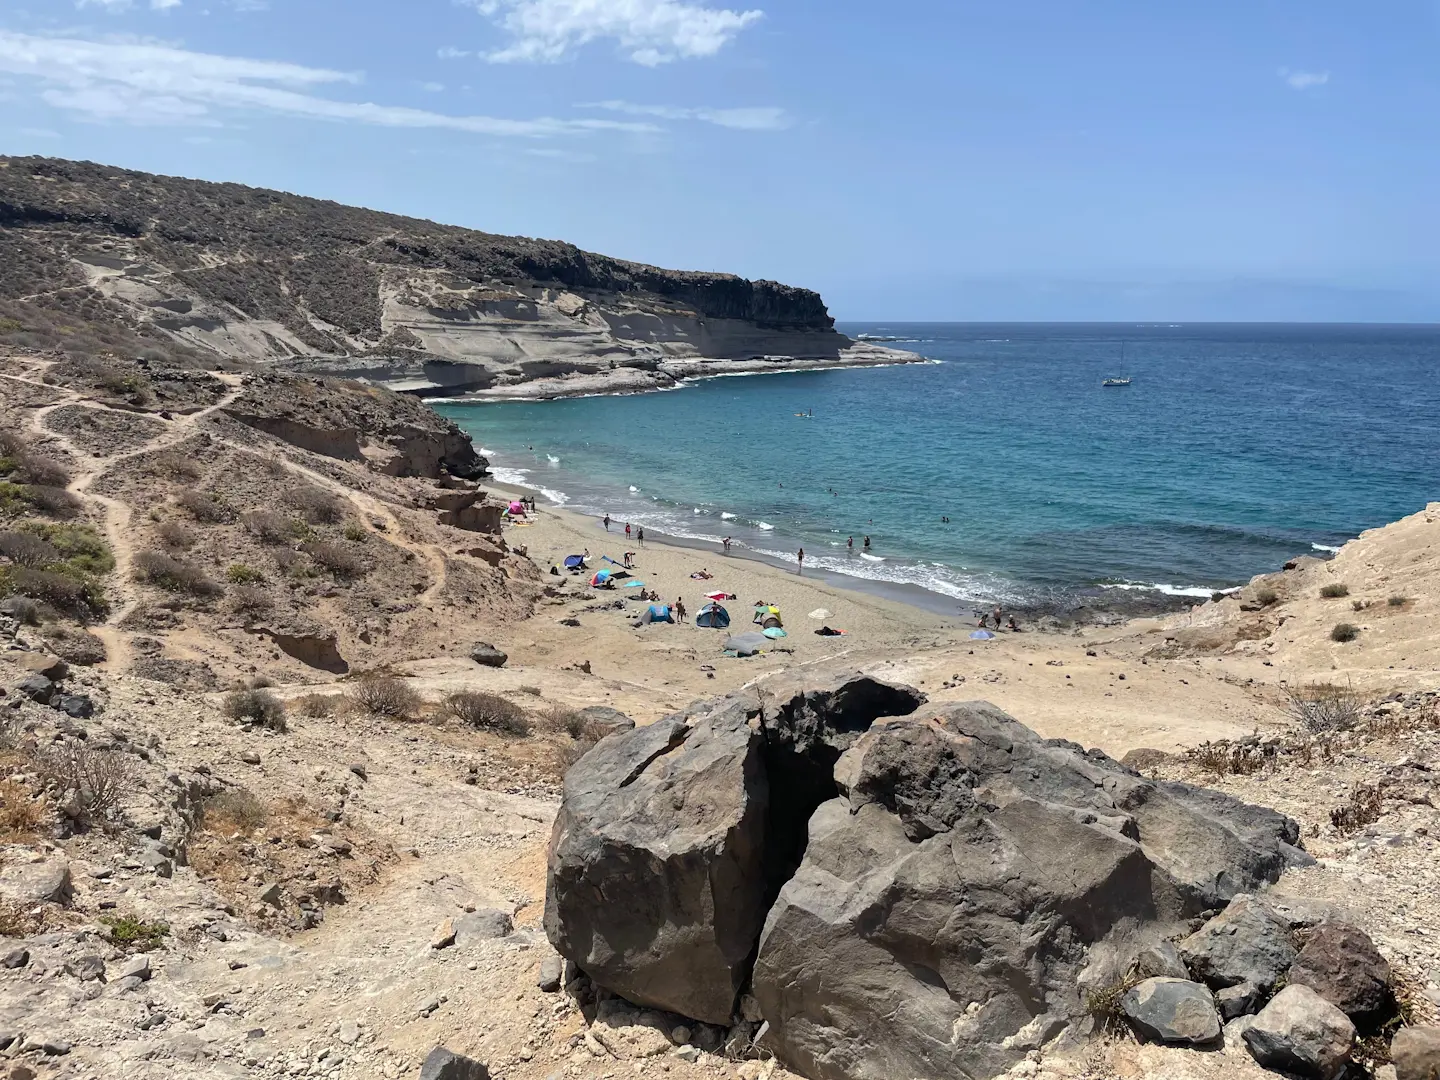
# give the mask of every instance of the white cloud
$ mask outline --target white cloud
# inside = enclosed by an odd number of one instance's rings
[[[444,84],[438,82],[430,81],[420,84],[420,89],[428,93],[439,93],[445,90]]]
[[[474,55],[471,52],[450,47],[444,47],[437,50],[437,57],[443,60],[448,60],[464,58]]]
[[[19,129],[18,134],[32,138],[55,140],[61,139],[62,135],[58,132],[49,129],[31,128],[27,127]]]
[[[1278,75],[1292,88],[1298,90],[1304,90],[1327,84],[1330,77],[1330,72],[1311,72],[1287,69],[1282,67],[1278,71]]]
[[[711,56],[764,14],[758,10],[739,11],[713,8],[685,0],[462,0],[499,23],[514,39],[509,46],[486,55],[493,62],[554,62],[562,59],[581,46],[598,39],[614,39],[633,62],[651,67],[678,59]]]
[[[134,6],[135,0],[76,0],[76,6],[80,8],[96,7],[113,12],[121,12],[129,10]],[[152,10],[163,11],[181,6],[182,0],[149,0],[149,6]]]
[[[519,120],[481,116],[454,116],[418,109],[320,97],[316,90],[360,84],[359,75],[288,63],[192,52],[171,46],[124,38],[93,40],[36,36],[0,30],[0,71],[35,82],[48,104],[96,122],[220,126],[223,111],[266,112],[279,115],[399,128],[445,129],[483,135],[540,138],[603,131],[654,132],[654,124],[620,120],[535,118]]]
[[[599,102],[580,104],[579,108],[600,109],[634,116],[651,117],[675,121],[700,121],[738,130],[765,131],[783,130],[791,125],[791,119],[780,107],[698,108],[638,104],[617,100],[608,100]]]

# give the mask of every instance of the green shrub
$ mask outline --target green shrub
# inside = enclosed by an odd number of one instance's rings
[[[1349,590],[1347,585],[1342,583],[1336,583],[1321,587],[1319,595],[1323,598],[1330,599],[1343,598],[1349,596]]]
[[[135,556],[134,563],[135,574],[139,579],[171,592],[180,592],[199,597],[213,597],[221,594],[224,590],[211,580],[199,566],[159,552],[141,552]]]
[[[1387,602],[1390,607],[1405,607],[1411,602],[1409,597],[1397,595],[1393,595],[1389,597]]]
[[[532,725],[523,709],[501,696],[490,693],[465,691],[450,694],[444,701],[443,708],[445,712],[461,722],[473,727],[491,730],[517,736],[529,735]]]
[[[1330,633],[1331,640],[1343,643],[1355,640],[1359,635],[1360,631],[1358,627],[1348,623],[1340,623],[1333,627]]]
[[[104,617],[110,609],[102,586],[88,575],[70,570],[62,564],[57,564],[54,568],[41,570],[22,566],[0,567],[0,596],[18,596],[30,598],[85,622]]]
[[[1265,607],[1272,606],[1279,601],[1279,594],[1273,589],[1264,588],[1257,590],[1256,599],[1260,605]]]
[[[234,691],[226,696],[223,703],[223,710],[230,719],[248,725],[254,725],[282,733],[288,730],[285,706],[276,696],[261,688],[250,688]]]
[[[243,563],[234,563],[227,568],[226,577],[230,583],[238,585],[251,585],[263,583],[265,579],[264,575],[258,570]]]
[[[161,524],[157,529],[157,535],[160,541],[164,546],[173,550],[187,550],[194,546],[196,538],[193,532],[181,522],[175,521],[168,521]]]
[[[111,572],[115,566],[115,559],[107,542],[93,526],[80,524],[61,524],[37,522],[27,522],[21,526],[22,530],[38,537],[54,547],[58,551],[62,561],[72,570],[86,574],[99,576]]]
[[[367,541],[369,537],[369,533],[365,528],[357,523],[352,522],[345,527],[344,534],[346,540],[357,543],[362,543]]]
[[[168,925],[160,922],[145,922],[131,915],[118,916],[102,916],[99,921],[107,928],[103,936],[112,944],[134,952],[148,952],[161,947],[169,931]]]

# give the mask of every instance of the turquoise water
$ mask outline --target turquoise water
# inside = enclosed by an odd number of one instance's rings
[[[917,585],[946,598],[1047,607],[1123,590],[1154,595],[1199,595],[1237,585],[1297,554],[1321,552],[1440,498],[1440,327],[892,324],[841,329],[886,337],[939,363],[900,367],[705,379],[667,393],[526,403],[436,405],[487,448],[500,478],[525,483],[577,511],[609,514],[659,532],[705,540],[734,535],[737,545],[791,560],[803,544],[809,565],[874,581]],[[877,562],[846,554],[845,540],[853,534],[857,553],[869,534]],[[1101,380],[1123,368],[1132,386],[1102,390]]]

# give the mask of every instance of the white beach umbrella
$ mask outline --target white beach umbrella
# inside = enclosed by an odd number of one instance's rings
[[[824,608],[819,608],[809,613],[808,618],[824,621],[833,617],[833,613]]]

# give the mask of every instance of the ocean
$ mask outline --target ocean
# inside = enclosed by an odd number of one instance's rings
[[[933,361],[923,365],[700,379],[670,392],[535,402],[435,404],[483,445],[498,479],[528,486],[555,504],[700,542],[732,536],[737,549],[793,563],[803,545],[807,564],[867,587],[918,586],[940,611],[996,602],[1025,611],[1204,597],[1273,570],[1295,555],[1329,553],[1361,531],[1417,511],[1440,492],[1440,326],[907,324],[841,325],[844,333],[888,339]],[[1104,377],[1131,376],[1128,387],[1101,388]],[[859,555],[869,535],[872,557]]]

